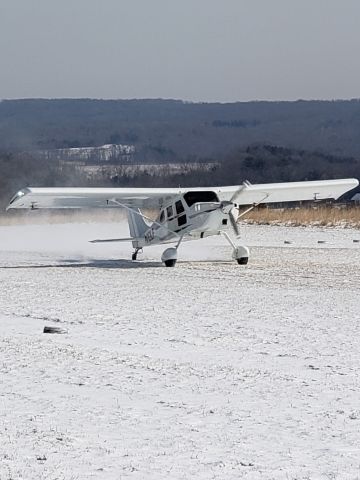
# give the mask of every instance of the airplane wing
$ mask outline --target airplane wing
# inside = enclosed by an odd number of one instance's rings
[[[237,188],[235,187],[224,187],[219,195],[220,199],[229,200],[239,205],[247,205],[269,203],[294,202],[294,201],[336,199],[359,185],[358,179],[341,179],[337,180],[310,181],[261,184],[251,184],[247,182]]]
[[[70,208],[118,208],[124,205],[131,208],[159,208],[170,200],[190,191],[212,191],[216,193],[220,200],[226,200],[241,205],[248,205],[260,203],[271,203],[310,200],[337,199],[346,192],[356,187],[360,183],[355,179],[343,179],[341,180],[333,180],[263,184],[251,184],[245,181],[242,185],[228,187],[174,188],[80,188],[76,187],[62,188],[25,188],[19,191],[11,200],[7,209],[34,209],[51,208],[55,209]]]
[[[158,208],[166,201],[188,190],[185,189],[169,188],[82,188],[78,187],[60,188],[55,187],[43,188],[35,188],[30,187],[20,190],[11,200],[7,209],[24,209],[28,208],[33,209],[51,208],[55,209],[80,208],[119,208],[123,204],[130,207],[145,208]]]

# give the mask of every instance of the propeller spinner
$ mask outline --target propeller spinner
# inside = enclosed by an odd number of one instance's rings
[[[223,213],[229,215],[230,223],[236,237],[240,235],[239,227],[236,220],[233,210],[236,205],[231,200],[229,201],[222,201],[220,205],[220,207]]]

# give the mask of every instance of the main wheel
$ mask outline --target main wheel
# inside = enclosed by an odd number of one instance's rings
[[[134,253],[132,255],[132,261],[136,261],[137,259],[137,255],[138,254]]]
[[[172,259],[164,261],[165,266],[168,267],[174,267],[176,263],[176,260],[175,259]]]
[[[161,257],[162,262],[164,263],[166,267],[174,267],[176,263],[177,259],[177,249],[173,247],[170,247],[164,251]]]
[[[246,265],[248,262],[248,257],[243,257],[238,259],[237,258],[237,263],[240,265]]]
[[[245,246],[237,246],[234,250],[232,256],[234,260],[236,260],[239,265],[245,265],[248,263],[249,253],[249,249]]]

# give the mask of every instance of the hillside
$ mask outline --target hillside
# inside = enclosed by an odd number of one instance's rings
[[[163,163],[223,157],[240,148],[255,144],[269,144],[305,150],[315,150],[334,155],[347,156],[360,156],[360,100],[342,101],[253,102],[224,104],[216,103],[189,103],[173,100],[103,100],[75,99],[53,100],[34,99],[30,100],[5,100],[0,103],[0,149],[7,151],[40,150],[85,147],[96,147],[107,144],[133,145],[136,149],[135,162]]]
[[[179,185],[196,186],[238,184],[246,180],[256,183],[350,177],[360,178],[360,101],[312,102],[262,102],[223,104],[194,104],[171,100],[147,100],[109,101],[85,100],[21,100],[0,102],[0,204],[4,208],[13,192],[26,185],[41,186],[69,185],[78,186],[175,186]]]
[[[2,174],[0,178],[0,208],[4,208],[15,191],[25,186],[88,186],[151,187],[229,185],[240,184],[245,180],[255,183],[310,180],[352,177],[360,178],[360,161],[352,157],[343,157],[323,153],[266,145],[252,146],[234,151],[231,155],[224,156],[219,162],[201,162],[161,164],[113,164],[109,163],[100,165],[85,164],[85,162],[57,161],[26,154],[0,154],[0,167]]]

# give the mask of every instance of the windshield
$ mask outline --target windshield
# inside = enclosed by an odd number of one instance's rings
[[[188,206],[190,207],[196,203],[209,202],[217,202],[219,201],[217,195],[212,191],[190,191],[190,192],[185,193],[184,198]]]

